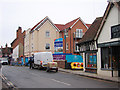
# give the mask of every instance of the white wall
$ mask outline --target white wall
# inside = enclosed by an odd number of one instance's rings
[[[19,56],[19,45],[17,45],[13,50],[12,58],[14,58],[15,62]]]
[[[103,43],[115,41],[119,40],[117,39],[119,38],[111,39],[111,26],[118,25],[118,8],[114,6],[111,10],[104,25],[98,39],[98,44]],[[120,15],[120,10],[119,13]],[[120,25],[120,22],[119,23]]]
[[[114,6],[111,10],[104,25],[100,34],[98,38],[98,44],[109,42],[117,41],[120,40],[120,38],[111,39],[111,26],[112,26],[120,24],[120,20],[117,18],[120,18],[120,11],[118,11],[118,8]],[[110,70],[101,70],[101,52],[100,48],[98,48],[97,59],[97,74],[103,76],[107,76],[112,77],[112,73],[112,71]],[[114,73],[113,75],[116,76],[118,75],[116,70],[115,72],[114,70],[113,74]]]

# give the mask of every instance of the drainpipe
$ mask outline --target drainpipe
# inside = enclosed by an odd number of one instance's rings
[[[110,56],[111,60],[111,68],[112,70],[111,69],[112,76],[113,78],[113,64],[112,60],[113,62],[112,57],[112,47],[110,47],[111,58]]]

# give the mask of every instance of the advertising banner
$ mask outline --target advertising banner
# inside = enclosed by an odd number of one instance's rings
[[[57,38],[59,39],[55,39],[54,44],[54,53],[63,53],[63,38]]]

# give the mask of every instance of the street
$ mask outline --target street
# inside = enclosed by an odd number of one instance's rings
[[[57,73],[53,71],[49,72],[49,73],[44,70],[32,69],[32,70],[27,67],[21,66],[23,67],[19,66],[9,66],[5,65],[4,67],[3,65],[2,72],[4,76],[6,76],[9,81],[11,81],[16,88],[118,88],[118,83],[107,81],[96,79],[91,78],[82,76],[75,75],[70,73],[58,72]]]

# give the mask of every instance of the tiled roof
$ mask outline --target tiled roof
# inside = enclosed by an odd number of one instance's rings
[[[88,27],[88,29],[91,25],[92,24],[86,24]]]
[[[64,30],[65,29],[71,27],[79,18],[76,19],[65,24]]]
[[[32,31],[44,20],[45,20],[46,17],[43,19],[34,26],[31,30]]]
[[[96,18],[90,27],[86,32],[82,39],[79,41],[79,44],[86,42],[88,42],[94,40],[94,39],[96,35],[102,20],[102,17],[98,17],[100,18]]]
[[[80,18],[78,18],[74,20],[69,22],[64,25],[65,24],[55,24],[57,28],[61,31],[70,27]]]
[[[66,25],[60,24],[55,24],[56,28],[57,27],[61,32],[65,26]]]

